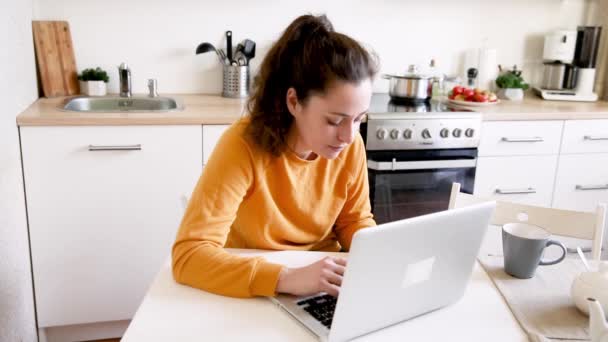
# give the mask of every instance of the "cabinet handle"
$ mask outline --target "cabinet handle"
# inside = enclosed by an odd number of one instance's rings
[[[597,136],[585,135],[584,138],[584,140],[596,141],[601,140],[608,140],[608,136],[603,137],[601,136]]]
[[[576,185],[575,188],[577,190],[587,191],[588,190],[608,190],[608,184],[603,184],[605,185]]]
[[[523,138],[516,138],[502,137],[502,139],[501,140],[505,142],[542,142],[545,140],[541,137],[537,137]]]
[[[504,194],[502,195],[511,194],[530,194],[535,193],[538,191],[537,190],[531,187],[524,189],[502,189],[498,188],[494,191],[498,194]]]
[[[142,145],[140,144],[137,144],[133,145],[89,145],[88,148],[89,151],[123,151],[142,150]]]

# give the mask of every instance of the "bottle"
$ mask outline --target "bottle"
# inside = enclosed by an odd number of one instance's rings
[[[431,78],[432,96],[430,97],[434,100],[441,100],[446,94],[444,87],[444,80],[445,76],[440,72],[436,65],[435,59],[431,59],[429,67],[429,75]]]
[[[469,68],[467,71],[467,87],[472,88],[476,88],[477,86],[477,81],[476,79],[478,74],[478,70],[475,68]]]

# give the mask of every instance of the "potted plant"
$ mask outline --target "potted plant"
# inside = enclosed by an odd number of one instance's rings
[[[524,95],[524,91],[528,89],[529,85],[525,83],[521,75],[522,71],[521,70],[517,70],[517,66],[514,66],[512,70],[507,71],[498,76],[496,80],[496,84],[499,89],[497,92],[497,96],[502,99],[509,100],[519,101],[523,100]]]
[[[106,95],[107,91],[107,87],[106,85],[109,80],[109,77],[106,71],[105,71],[99,67],[95,68],[96,69],[88,68],[83,70],[82,73],[78,75],[80,86],[81,93],[86,95],[93,96],[102,96]]]

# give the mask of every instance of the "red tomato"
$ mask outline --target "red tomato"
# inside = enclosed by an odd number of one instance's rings
[[[455,96],[463,93],[464,88],[461,86],[455,86],[452,91],[452,94]]]
[[[468,88],[464,88],[462,94],[466,97],[468,98],[469,96],[473,96],[475,93],[473,89]]]
[[[473,102],[474,100],[474,96],[473,94],[465,97],[465,101]]]
[[[473,96],[473,100],[476,102],[488,102],[488,96],[481,93],[477,93]]]

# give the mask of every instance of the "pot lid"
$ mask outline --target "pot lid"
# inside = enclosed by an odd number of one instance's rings
[[[409,65],[408,70],[406,73],[398,75],[390,74],[386,76],[397,78],[408,79],[430,79],[431,77],[432,76],[422,74],[418,72],[418,67],[415,65]]]

